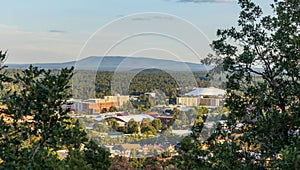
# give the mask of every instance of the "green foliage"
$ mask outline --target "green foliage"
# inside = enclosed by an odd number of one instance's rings
[[[141,129],[144,127],[151,125],[151,121],[150,118],[143,118],[141,123],[140,126]]]
[[[203,115],[207,115],[209,112],[208,108],[203,106],[200,106],[198,110],[198,116],[202,117]]]
[[[18,91],[13,89],[2,91],[1,97],[1,103],[5,106],[1,109],[0,126],[0,169],[69,169],[98,169],[104,166],[97,164],[97,168],[93,162],[90,162],[90,159],[99,160],[99,156],[106,164],[104,167],[109,165],[109,153],[96,145],[88,144],[85,151],[95,153],[87,157],[81,149],[88,140],[85,130],[78,120],[71,118],[68,114],[69,110],[62,109],[62,105],[66,104],[66,100],[70,98],[70,86],[69,82],[72,76],[73,68],[69,69],[66,68],[55,72],[50,70],[40,69],[30,66],[29,68],[16,73],[13,77],[8,77],[0,73],[1,83],[10,79],[11,85],[17,86]],[[68,158],[64,160],[59,159],[56,150],[67,149],[69,152]],[[1,53],[1,58],[3,61],[5,54]]]
[[[77,149],[73,150],[69,150],[69,152],[68,156],[63,162],[62,167],[61,165],[60,169],[73,170],[93,170],[92,166],[90,163],[89,165],[86,159],[85,160],[85,156],[84,152],[81,151]]]
[[[108,119],[107,122],[110,127],[114,130],[117,131],[118,129],[118,122],[114,119]]]
[[[107,125],[103,122],[98,122],[100,123],[96,123],[93,125],[93,129],[97,131],[97,132],[108,133],[109,132],[109,128],[108,125]]]
[[[109,170],[133,170],[133,169],[130,163],[128,158],[126,157],[118,156],[116,156],[112,158],[112,160],[111,164],[109,168]]]
[[[49,70],[38,69],[32,66],[28,69],[21,72],[21,74],[17,73],[13,82],[19,86],[21,92],[9,91],[4,95],[5,99],[1,102],[8,108],[4,110],[5,117],[11,120],[10,124],[1,121],[3,128],[1,131],[1,146],[8,148],[3,150],[4,153],[1,158],[5,163],[3,165],[8,161],[16,161],[16,163],[27,162],[28,164],[35,161],[35,156],[39,149],[46,148],[59,149],[66,145],[74,144],[75,147],[80,145],[67,140],[63,140],[65,136],[72,135],[73,130],[72,119],[67,114],[67,110],[62,110],[61,105],[66,103],[66,99],[70,97],[69,92],[69,80],[72,76],[72,69],[63,69],[60,74],[55,75]],[[24,141],[28,141],[26,140],[32,141],[30,146],[23,146]],[[76,134],[77,139],[80,140],[80,135]]]
[[[131,165],[132,168],[135,169],[142,169],[143,167],[143,165],[146,159],[146,157],[136,158],[134,158],[134,157],[129,160],[129,161]]]
[[[170,123],[171,126],[175,121],[175,119],[176,121],[179,115],[180,111],[180,110],[176,108],[174,108],[172,112],[173,117],[171,122]]]
[[[90,141],[86,146],[86,148],[84,151],[85,157],[85,161],[86,159],[87,163],[92,165],[92,169],[103,170],[108,169],[110,165],[110,161],[111,161],[109,157],[111,153],[104,148],[98,146],[94,141]]]
[[[6,59],[7,52],[0,51],[0,72],[5,72],[0,74],[0,79],[1,83],[0,86],[0,90],[4,89],[3,88],[3,86],[2,82],[5,83],[3,82],[7,82],[7,83],[12,81],[12,79],[8,77],[6,72],[4,71],[3,70],[7,67],[3,65],[3,63]]]
[[[300,165],[300,152],[298,148],[294,147],[287,146],[281,150],[279,156],[278,155],[280,161],[272,162],[273,166],[279,167],[281,169],[299,169]],[[299,147],[299,144],[298,145]]]
[[[143,163],[143,169],[146,170],[162,170],[163,168],[161,164],[157,159],[157,158],[152,157],[148,157]]]
[[[97,72],[96,80],[93,71],[89,71],[79,70],[73,79],[73,83],[74,87],[73,90],[74,98],[80,98],[84,99],[97,97],[102,98],[105,96],[110,95],[121,94],[128,95],[128,93],[131,95],[138,95],[143,94],[146,92],[151,92],[156,89],[160,89],[164,93],[167,98],[174,98],[183,92],[177,91],[178,85],[172,76],[165,72],[157,70],[150,72],[146,70],[141,72],[136,75],[132,75],[135,73],[129,72],[125,72],[114,74],[114,72],[102,71]],[[210,87],[210,82],[205,80],[205,73],[198,72],[193,74],[197,82],[199,87]],[[177,72],[179,73],[172,73],[177,77],[181,77],[186,84],[188,84],[190,80],[184,73]],[[113,77],[115,81],[116,81],[114,85],[116,89],[113,93],[111,90],[112,82]],[[125,93],[124,89],[128,88],[127,87],[126,81],[130,82],[129,91]],[[131,76],[135,76],[132,80],[128,80]],[[187,77],[186,80],[183,79]],[[90,81],[95,79],[95,81]]]
[[[152,135],[156,135],[157,133],[156,129],[152,126],[150,125],[151,126],[146,126],[141,129],[141,132],[144,134]]]
[[[111,106],[109,109],[109,112],[117,112],[118,110],[115,106]]]
[[[152,126],[157,130],[155,131],[161,130],[162,126],[162,123],[160,119],[154,119],[151,124],[152,124]]]
[[[174,162],[175,166],[179,169],[208,169],[210,168],[205,168],[206,166],[205,162],[203,159],[202,155],[199,154],[201,150],[200,151],[200,146],[198,142],[193,138],[189,136],[183,138],[179,146],[179,155],[177,156],[173,156],[170,162]]]
[[[173,129],[178,129],[182,130],[184,129],[188,129],[190,128],[189,125],[190,122],[189,122],[186,112],[181,111],[178,116],[178,119],[174,121],[174,122],[172,126]]]
[[[180,151],[183,152],[187,152],[193,148],[193,138],[189,136],[188,136],[184,138],[183,138],[181,142],[180,143]]]
[[[137,122],[135,122],[132,118],[130,121],[129,119],[126,129],[126,133],[133,134],[134,133],[138,133],[139,131],[139,126]]]
[[[221,128],[217,128],[217,132],[204,142],[195,140],[201,145],[206,145],[210,147],[206,151],[200,151],[192,154],[199,157],[205,155],[205,167],[216,169],[297,169],[299,165],[299,134],[295,133],[299,130],[300,119],[299,115],[300,97],[300,69],[299,60],[300,52],[299,47],[300,43],[299,38],[300,18],[300,1],[288,1],[284,2],[275,0],[272,6],[275,15],[267,16],[263,16],[262,9],[249,0],[239,0],[239,4],[242,8],[238,22],[238,27],[218,31],[219,40],[213,41],[212,46],[217,55],[213,60],[217,58],[216,64],[222,64],[224,70],[227,74],[227,80],[226,84],[227,92],[226,105],[229,111],[227,126],[229,130],[225,131]],[[233,137],[238,132],[243,135],[239,137]],[[238,128],[237,124],[242,124],[242,127]],[[278,155],[282,155],[282,158],[278,159]]]
[[[30,164],[26,165],[18,164],[20,165],[14,167],[22,169],[20,168],[37,169],[59,169],[63,165],[58,155],[54,150],[50,150],[46,148],[43,148],[38,151],[37,152],[35,158],[35,162],[31,162]],[[24,154],[23,156],[25,156]]]

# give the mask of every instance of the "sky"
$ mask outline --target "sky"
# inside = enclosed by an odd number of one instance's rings
[[[212,52],[209,46],[210,42],[216,39],[216,33],[217,29],[223,29],[235,26],[239,13],[240,8],[235,0],[88,0],[28,0],[24,1],[18,0],[11,0],[7,1],[2,1],[0,15],[0,50],[8,51],[8,57],[6,63],[54,63],[78,60],[90,56],[137,56],[193,62],[197,63],[203,57]],[[255,0],[264,8],[268,9],[268,5],[271,1],[263,1]]]

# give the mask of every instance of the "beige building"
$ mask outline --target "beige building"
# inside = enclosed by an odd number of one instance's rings
[[[224,101],[224,99],[222,98],[216,98],[213,97],[209,98],[200,98],[200,105],[213,106],[219,106],[223,105]]]
[[[182,97],[178,97],[177,100],[177,104],[182,105],[184,105],[188,107],[195,106],[199,106],[200,104],[200,97],[189,96],[186,96]]]
[[[62,106],[63,109],[67,109],[68,108],[75,113],[80,113],[84,112],[90,114],[94,114],[109,111],[109,108],[112,106],[116,106],[114,107],[120,108],[129,101],[129,96],[123,96],[120,95],[116,96],[105,96],[104,99],[97,98],[93,99],[88,99],[83,101],[76,99],[71,99],[67,101],[71,104],[66,104]]]
[[[103,112],[107,112],[111,106],[116,106],[114,107],[120,108],[129,101],[129,96],[123,96],[119,95],[117,96],[105,96],[104,99],[89,99],[82,102],[81,105],[82,112],[88,113],[89,114],[93,114]]]
[[[114,102],[105,100],[106,99],[89,99],[82,102],[82,112],[88,113],[89,114],[93,114],[103,112],[108,112],[111,106],[115,106],[118,105]]]
[[[223,105],[224,101],[224,98],[222,97],[206,96],[208,97],[200,96],[186,96],[182,97],[178,97],[177,100],[177,104],[182,105],[184,105],[188,107],[198,106],[202,105],[211,106],[219,106]]]
[[[212,87],[208,87],[210,88],[198,88],[190,92],[185,94],[185,96],[177,98],[177,104],[184,105],[188,107],[203,105],[216,107],[219,106],[223,105],[225,92],[224,90]]]
[[[119,108],[121,107],[129,101],[129,96],[127,95],[119,95],[115,96],[105,96],[104,99],[109,102],[113,102],[116,103],[116,107]]]

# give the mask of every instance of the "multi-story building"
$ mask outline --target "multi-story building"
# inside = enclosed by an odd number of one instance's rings
[[[79,111],[78,109],[78,112],[84,112],[89,114],[93,114],[98,113],[109,111],[110,107],[114,106],[115,107],[120,108],[129,101],[129,96],[123,96],[119,95],[115,96],[105,96],[104,99],[90,99],[82,101],[80,106],[81,110]]]
[[[85,101],[83,102],[82,103],[82,112],[89,114],[100,113],[100,109],[98,108],[97,104],[92,102]]]
[[[202,105],[211,106],[215,107],[223,105],[224,101],[225,90],[220,89],[212,87],[208,87],[210,88],[198,88],[188,93],[187,93],[182,97],[178,97],[177,100],[177,104],[184,105],[189,107]]]
[[[104,99],[109,102],[112,102],[116,103],[116,107],[119,108],[120,108],[130,100],[128,99],[130,99],[128,95],[118,95],[116,96],[105,96]]]
[[[69,109],[75,113],[82,112],[82,101],[78,99],[71,99],[66,102],[69,104],[66,104],[62,105],[62,109]]]
[[[177,100],[177,104],[180,105],[184,105],[188,107],[194,106],[198,106],[200,103],[200,97],[196,96],[185,96],[181,97],[178,97]]]
[[[97,99],[99,98],[93,99],[88,99],[83,101],[78,99],[71,99],[67,101],[70,104],[66,104],[61,107],[64,109],[69,109],[75,113],[80,113],[84,112],[89,114],[93,114],[98,113],[109,111],[110,107],[114,106],[115,107],[120,108],[129,101],[129,96],[123,96],[120,95],[116,96],[105,96],[104,99]]]
[[[104,99],[89,99],[82,102],[82,112],[89,113],[87,114],[92,114],[104,112],[109,111],[110,107],[115,106],[116,106],[116,103],[111,101],[108,101]]]
[[[200,98],[200,105],[213,106],[220,106],[224,104],[224,99],[222,98],[218,98],[210,97],[208,98]]]

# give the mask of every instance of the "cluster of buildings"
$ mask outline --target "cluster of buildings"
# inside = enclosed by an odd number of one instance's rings
[[[176,105],[159,105],[153,106],[155,111],[144,112],[144,114],[130,114],[122,112],[104,113],[109,111],[110,107],[114,106],[118,109],[121,109],[123,105],[131,101],[135,101],[139,100],[139,96],[128,96],[123,95],[111,96],[106,96],[102,99],[97,99],[77,100],[73,99],[69,101],[73,105],[67,105],[70,109],[76,113],[86,113],[85,117],[89,117],[94,118],[95,122],[100,121],[108,121],[112,119],[117,123],[118,129],[123,129],[127,126],[129,121],[133,120],[140,125],[146,119],[151,122],[155,119],[159,119],[163,125],[172,120],[173,119],[173,115],[168,114],[167,110],[172,110],[175,108],[184,111],[193,107],[197,107],[201,105],[204,105],[210,108],[213,108],[224,105],[224,100],[225,92],[224,90],[212,87],[207,88],[197,88],[192,91],[187,93],[180,97],[176,97]],[[160,153],[167,150],[171,151],[172,154],[177,154],[175,147],[175,145],[170,143],[165,145],[157,144],[147,145],[136,143],[135,144],[125,143],[126,144],[112,145],[105,145],[110,151],[114,155],[133,156],[138,153],[139,154],[135,156],[145,156],[157,153]],[[172,130],[172,133],[182,137],[187,135],[192,132],[189,130]],[[153,93],[146,93],[144,94],[155,98],[157,94]],[[114,137],[114,133],[112,136],[108,133],[102,133],[103,136]],[[208,129],[211,129],[210,124],[213,122],[207,122]],[[88,129],[92,130],[94,125],[89,125]]]
[[[69,108],[75,113],[97,114],[99,113],[108,112],[111,107],[115,107],[118,109],[120,108],[130,100],[128,99],[130,99],[128,95],[119,95],[115,96],[105,96],[104,99],[99,99],[101,98],[83,100],[73,99],[69,100],[68,102],[73,104],[67,105],[65,105],[64,108]]]
[[[106,113],[96,114],[97,113],[103,112],[104,109],[108,109],[112,106],[119,108],[124,104],[132,100],[132,96],[105,96],[104,99],[90,99],[82,101],[73,101],[74,104],[72,106],[76,113],[79,112],[83,112],[87,113],[86,116],[91,115],[89,116],[98,115],[93,119],[97,121],[107,120],[105,121],[111,120],[115,121],[120,129],[124,129],[127,125],[130,120],[133,120],[139,124],[145,119],[148,119],[148,121],[153,121],[153,119],[159,119],[164,126],[173,119],[173,115],[170,114],[175,108],[181,111],[187,111],[193,107],[197,107],[201,105],[205,105],[207,107],[212,109],[223,105],[225,92],[224,90],[212,87],[208,88],[198,88],[182,96],[177,98],[177,105],[159,105],[153,106],[153,111],[144,112],[144,114],[135,114],[120,112],[111,112]],[[178,134],[186,133],[190,133],[185,131]],[[150,95],[155,97],[155,94],[148,94]],[[81,107],[79,108],[76,111],[76,107]],[[92,125],[88,127],[92,129]]]
[[[98,98],[94,99],[81,100],[75,99],[68,100],[73,105],[65,105],[64,108],[69,108],[76,113],[97,114],[101,113],[108,112],[111,107],[115,107],[118,109],[122,108],[122,106],[131,100],[136,98],[128,95],[117,95],[115,96],[106,96],[102,99]],[[225,90],[220,89],[212,87],[208,88],[198,88],[188,93],[187,93],[180,97],[177,97],[176,104],[187,107],[196,107],[200,105],[204,105],[208,107],[216,107],[224,105],[224,100]],[[149,95],[155,98],[155,93],[145,93],[145,95]]]

